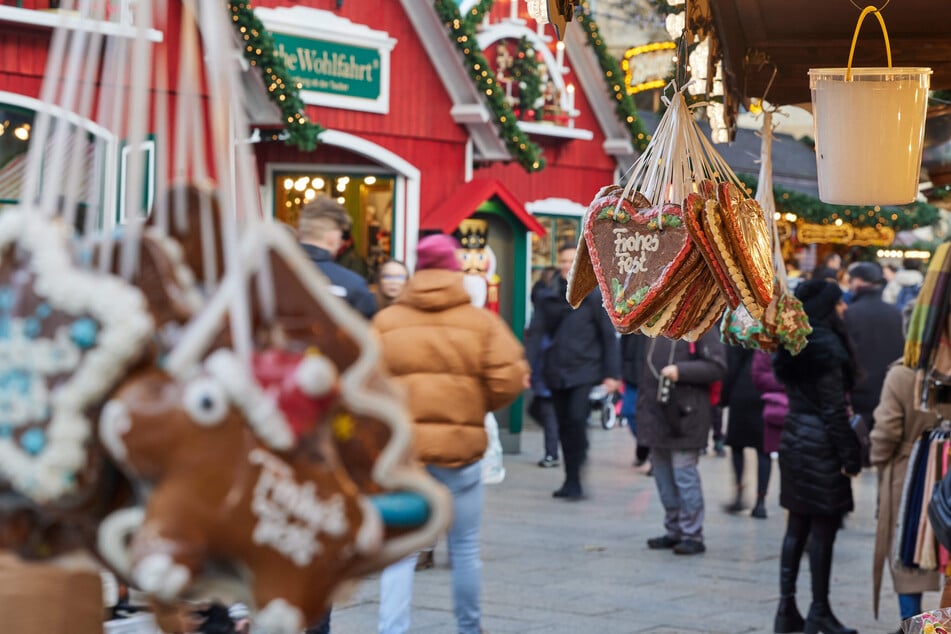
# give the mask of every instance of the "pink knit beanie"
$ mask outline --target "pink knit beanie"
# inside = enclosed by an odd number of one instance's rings
[[[438,234],[428,236],[420,240],[417,246],[416,270],[433,269],[443,269],[455,271],[462,270],[456,255],[456,250],[460,248],[458,242],[453,238],[446,235]]]

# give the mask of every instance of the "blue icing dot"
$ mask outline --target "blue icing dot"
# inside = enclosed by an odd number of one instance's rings
[[[41,319],[46,319],[50,315],[52,311],[51,307],[46,303],[44,302],[39,304],[35,310],[35,314],[37,318]]]
[[[98,326],[95,321],[89,318],[83,318],[74,322],[70,327],[70,337],[80,348],[85,349],[91,348],[96,344],[98,333]]]
[[[42,452],[46,444],[46,436],[43,430],[38,428],[31,428],[22,434],[20,438],[20,443],[24,450],[31,455],[35,456]]]
[[[31,339],[38,337],[41,331],[41,325],[40,320],[34,317],[29,317],[24,320],[24,334]]]
[[[0,424],[0,438],[10,438],[13,433],[13,427],[9,424]]]
[[[0,339],[9,339],[11,335],[11,323],[8,317],[2,317],[0,320]]]
[[[6,287],[0,287],[0,309],[9,310],[14,304],[16,295],[12,288]]]

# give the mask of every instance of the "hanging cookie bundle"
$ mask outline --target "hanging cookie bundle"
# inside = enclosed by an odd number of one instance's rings
[[[85,183],[103,167],[79,156],[87,132],[70,120],[38,114],[21,204],[0,214],[0,411],[0,546],[34,557],[87,548],[128,583],[161,601],[236,597],[257,609],[256,624],[272,634],[296,634],[322,616],[334,591],[343,583],[380,568],[432,542],[449,521],[448,494],[412,461],[410,421],[379,363],[379,352],[366,324],[338,299],[287,231],[263,221],[253,160],[245,144],[234,144],[234,133],[247,136],[233,34],[224,5],[186,0],[181,3],[138,3],[136,37],[109,38],[93,29],[55,31],[43,99],[128,141],[128,183],[118,208],[102,215],[123,218],[120,237],[93,212],[81,218],[79,208],[98,208]],[[180,20],[176,55],[147,39],[150,25],[169,28],[165,21]],[[152,128],[159,151],[154,157],[154,203],[145,182],[145,133]],[[91,87],[100,82],[121,88],[93,99]],[[106,3],[85,3],[77,10],[101,12]],[[168,89],[170,75],[179,78],[174,95]]]
[[[770,303],[774,281],[771,246],[764,216],[757,202],[747,198],[742,184],[705,137],[684,100],[682,92],[676,92],[648,147],[631,169],[626,187],[613,186],[602,189],[588,208],[568,286],[568,300],[574,307],[599,286],[605,308],[617,330],[623,333],[639,331],[647,335],[696,340],[714,325],[727,307],[745,306],[752,315],[762,316]]]
[[[772,145],[772,112],[766,111],[764,115],[761,151],[761,163],[756,200],[760,206],[770,240],[771,266],[776,272],[775,280],[769,289],[767,304],[764,309],[760,303],[754,305],[758,310],[751,310],[746,302],[728,309],[724,314],[721,324],[721,339],[727,344],[773,352],[781,345],[794,354],[798,354],[806,344],[806,337],[812,332],[801,303],[789,289],[775,217],[776,210],[772,187],[771,149]],[[756,292],[762,292],[764,287],[758,287]]]

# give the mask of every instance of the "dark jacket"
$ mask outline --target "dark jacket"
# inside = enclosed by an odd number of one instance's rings
[[[843,469],[849,474],[857,474],[861,467],[859,440],[849,425],[846,396],[852,375],[847,348],[837,334],[821,323],[812,323],[813,331],[804,350],[795,357],[781,349],[774,358],[774,369],[777,377],[785,386],[789,401],[789,410],[780,441],[781,505],[790,511],[807,515],[841,515],[854,509],[850,479],[841,473]]]
[[[752,378],[754,385],[759,392],[764,403],[762,417],[764,422],[763,433],[763,451],[768,454],[779,450],[781,434],[789,408],[789,402],[783,385],[777,380],[773,371],[771,355],[762,351],[756,351],[752,365]]]
[[[647,336],[640,334],[623,335],[620,339],[621,353],[621,376],[624,382],[632,386],[638,387],[639,377],[645,363],[647,346],[649,340]]]
[[[897,358],[903,356],[904,346],[901,312],[894,306],[883,301],[881,289],[859,289],[853,297],[844,318],[849,335],[854,345],[857,363],[861,374],[851,394],[851,404],[856,413],[861,414],[871,426],[873,411],[878,405],[883,384],[889,365]]]
[[[645,343],[645,360],[639,378],[637,408],[638,441],[651,448],[697,450],[707,445],[712,419],[712,407],[710,401],[710,385],[723,378],[726,367],[725,350],[716,332],[711,331],[693,345],[695,351],[691,353],[691,343],[679,340],[672,341],[666,338],[648,339]],[[657,401],[659,380],[656,376],[670,361],[678,367],[679,380],[673,387],[669,403],[665,406]]]
[[[566,300],[566,281],[558,276],[549,290],[538,294],[535,309],[526,339],[526,354],[529,359],[535,359],[542,354],[542,371],[545,384],[551,391],[601,383],[606,378],[620,379],[620,352],[617,337],[609,318],[602,305],[601,294],[597,289],[587,296],[574,311]],[[542,341],[546,333],[551,341],[551,345],[541,353]]]
[[[753,384],[752,371],[754,351],[737,347],[729,347],[727,351],[727,371],[721,393],[720,406],[729,408],[726,444],[735,449],[750,447],[763,451],[763,411],[764,403],[760,393]]]
[[[309,257],[331,283],[331,291],[343,299],[352,307],[368,319],[372,317],[376,311],[376,302],[367,285],[366,280],[359,275],[335,262],[327,250],[308,244],[301,244],[303,248]]]

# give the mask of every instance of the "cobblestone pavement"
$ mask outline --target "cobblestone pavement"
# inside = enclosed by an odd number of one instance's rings
[[[757,520],[745,513],[732,517],[721,510],[733,490],[730,460],[709,454],[700,461],[706,504],[705,538],[708,550],[704,555],[685,557],[647,549],[645,539],[662,533],[662,510],[653,481],[632,468],[633,441],[627,429],[590,429],[591,447],[586,484],[590,499],[575,503],[553,499],[550,493],[562,483],[562,469],[541,469],[535,465],[542,452],[542,437],[536,426],[528,425],[522,439],[522,454],[505,456],[506,482],[487,489],[483,539],[483,628],[491,634],[519,632],[622,634],[647,631],[656,634],[770,632],[778,594],[778,557],[786,518],[778,503],[778,466],[775,461],[768,499],[768,520]],[[831,603],[840,619],[863,634],[893,632],[898,624],[898,610],[887,573],[879,622],[871,613],[871,562],[874,538],[875,474],[867,471],[854,482],[857,511],[848,517],[835,545]],[[412,632],[450,633],[455,631],[451,608],[450,574],[444,542],[438,545],[435,568],[415,574]],[[379,591],[377,576],[362,583],[347,601],[339,602],[333,613],[333,634],[375,633]],[[800,577],[799,606],[805,612],[809,604],[808,564],[804,558]],[[755,490],[754,455],[747,450],[747,491]],[[937,593],[925,596],[925,609],[937,608]]]

